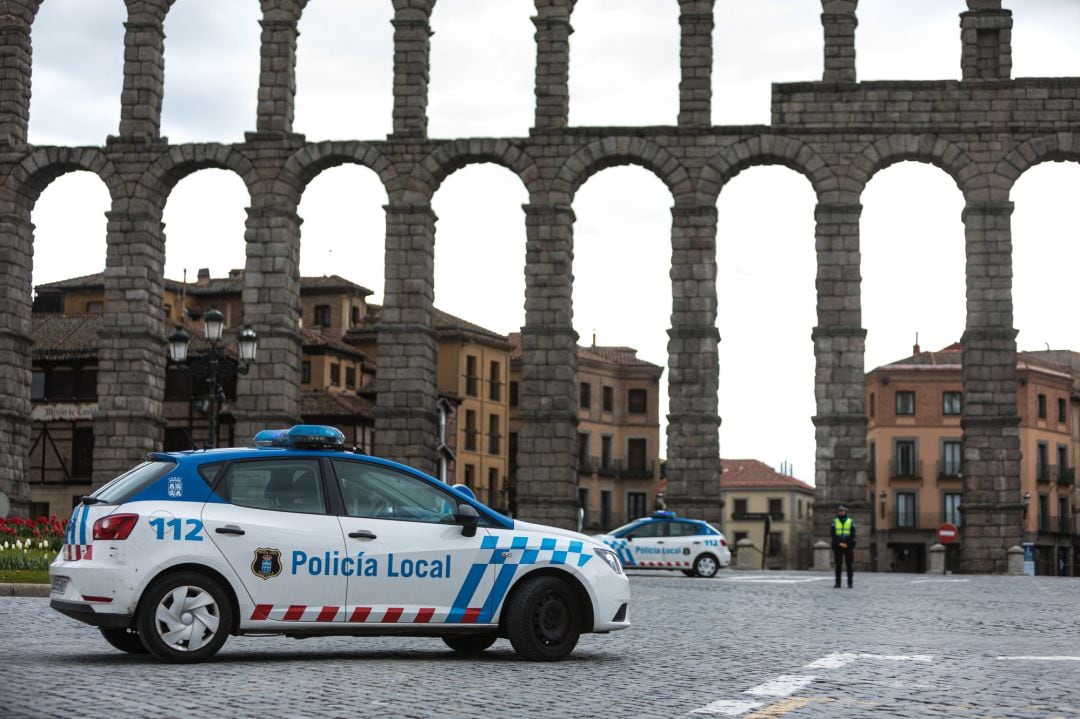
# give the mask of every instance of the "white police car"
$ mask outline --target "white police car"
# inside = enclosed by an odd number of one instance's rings
[[[603,633],[628,627],[629,585],[616,554],[602,544],[579,533],[512,520],[477,502],[470,494],[395,462],[343,451],[344,436],[332,427],[302,425],[258,433],[255,448],[158,453],[85,498],[72,514],[62,551],[50,567],[52,608],[96,627],[115,648],[178,663],[204,660],[219,650],[229,634],[346,635],[420,635],[440,637],[457,652],[479,653],[506,636],[521,657],[542,662],[564,659],[584,632]]]
[[[679,569],[689,576],[712,577],[721,569],[730,563],[731,555],[724,535],[705,521],[678,518],[673,511],[656,511],[649,517],[641,518],[596,538],[614,549],[625,568],[660,569]]]

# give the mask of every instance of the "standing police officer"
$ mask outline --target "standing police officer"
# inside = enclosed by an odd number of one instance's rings
[[[831,526],[831,537],[835,568],[835,581],[834,588],[841,588],[841,564],[846,560],[847,578],[847,586],[851,589],[853,582],[853,552],[856,538],[854,521],[848,514],[847,508],[842,505],[837,508],[837,515],[833,520]]]

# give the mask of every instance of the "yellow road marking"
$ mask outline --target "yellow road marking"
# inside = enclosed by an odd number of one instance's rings
[[[774,719],[795,710],[800,709],[814,702],[830,702],[835,700],[830,698],[796,697],[789,697],[745,716],[745,719]]]

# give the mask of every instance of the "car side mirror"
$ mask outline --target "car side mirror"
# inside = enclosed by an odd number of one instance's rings
[[[631,534],[629,534],[624,537],[627,541],[632,541],[634,538],[635,537]]]
[[[464,537],[472,537],[476,535],[479,518],[479,514],[475,508],[469,504],[463,502],[458,505],[457,511],[454,516],[456,521],[463,526],[461,532]]]

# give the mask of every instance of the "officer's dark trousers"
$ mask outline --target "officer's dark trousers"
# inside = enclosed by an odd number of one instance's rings
[[[853,582],[853,547],[849,545],[846,549],[833,545],[835,573],[835,585],[839,587],[841,583],[842,565],[846,561],[847,579],[848,586],[851,587]]]

